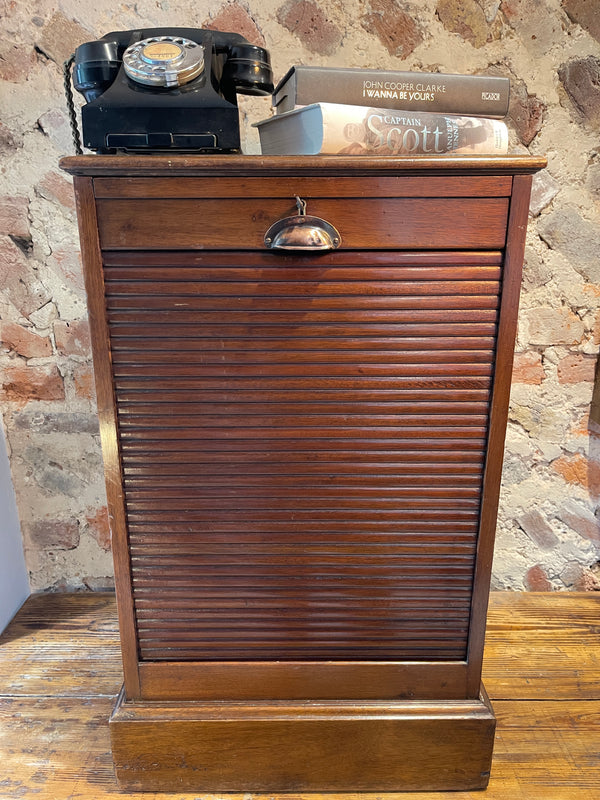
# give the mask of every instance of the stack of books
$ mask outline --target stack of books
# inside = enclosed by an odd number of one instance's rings
[[[502,120],[508,110],[510,83],[507,78],[486,76],[384,71],[376,70],[293,66],[277,86],[273,94],[274,116],[257,124],[263,154],[307,155],[324,154],[381,155],[403,155],[455,153],[507,154],[508,150],[508,128]]]

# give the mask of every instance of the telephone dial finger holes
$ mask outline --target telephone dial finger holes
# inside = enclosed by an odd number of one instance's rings
[[[133,80],[146,85],[171,87],[188,83],[204,71],[204,47],[188,39],[177,37],[163,36],[148,38],[130,45],[123,54],[123,62],[126,74]]]

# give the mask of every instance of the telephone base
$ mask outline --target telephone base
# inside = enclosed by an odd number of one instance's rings
[[[181,156],[190,155],[218,155],[241,154],[241,148],[230,148],[226,149],[214,147],[216,148],[185,149],[183,148],[146,148],[107,148],[94,151],[99,155],[135,156],[154,155],[160,155],[164,156],[173,155]]]
[[[139,152],[156,151],[175,149],[179,152],[186,150],[190,152],[202,152],[219,151],[223,148],[217,147],[217,137],[213,134],[206,133],[202,134],[175,134],[168,132],[150,132],[146,133],[110,133],[106,135],[106,141],[107,149],[119,151]]]

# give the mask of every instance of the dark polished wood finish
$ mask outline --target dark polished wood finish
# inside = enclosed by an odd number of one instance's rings
[[[129,548],[126,533],[126,515],[119,448],[119,438],[115,397],[110,360],[110,340],[104,298],[104,284],[101,253],[97,233],[98,225],[92,178],[77,176],[73,179],[80,236],[80,242],[88,304],[88,315],[92,338],[96,391],[110,526],[117,595],[124,667],[125,689],[129,697],[139,696],[139,686],[136,624],[133,597],[131,589]]]
[[[504,445],[507,420],[514,350],[513,346],[501,346],[505,342],[514,342],[516,336],[520,286],[525,245],[526,228],[532,179],[530,175],[515,175],[509,223],[509,235],[505,252],[502,307],[498,323],[498,343],[495,364],[494,392],[491,406],[486,465],[482,490],[481,521],[477,553],[469,643],[469,660],[480,660],[483,652],[486,616],[493,556],[494,536],[499,499]],[[470,674],[469,693],[477,691],[480,680],[471,670]]]
[[[308,771],[311,785],[330,792],[443,790],[450,785],[472,790],[487,785],[496,722],[488,700],[428,702],[422,701],[276,703],[191,702],[174,710],[171,703],[145,704],[125,703],[122,694],[111,719],[111,737],[116,771],[130,791],[144,790],[150,783],[155,791],[173,790],[173,765],[177,764],[177,789],[210,791],[216,784],[228,787],[228,791],[272,791],[273,785],[286,792],[306,790]]]
[[[264,247],[265,220],[276,220],[296,213],[293,197],[278,197],[280,181],[264,178],[262,184],[274,184],[269,197],[260,197],[260,210],[257,210],[257,198],[180,198],[97,199],[101,247],[106,250],[164,248],[239,250],[240,243],[253,250]],[[343,249],[369,249],[502,248],[505,243],[508,197],[447,198],[385,197],[385,213],[381,213],[382,203],[379,197],[353,198],[323,198],[318,196],[311,197],[310,214],[326,219],[344,219]],[[357,179],[355,191],[361,195],[369,191],[369,178]]]
[[[161,789],[184,774],[169,758],[156,772],[131,767],[136,740],[149,752],[162,751],[175,730],[204,745],[184,748],[190,788],[211,789],[248,789],[463,788],[486,785],[494,717],[480,694],[482,649],[531,175],[544,161],[531,158],[306,159],[182,157],[88,157],[63,159],[62,167],[75,174],[109,496],[123,641],[125,693],[113,719],[113,747],[119,777],[125,787]],[[342,233],[341,249],[324,255],[266,251],[262,236],[275,220],[295,213],[295,194],[308,201],[308,213],[324,217]],[[269,743],[256,760],[263,778],[254,780],[249,757],[199,780],[197,765],[225,746],[244,753],[260,729],[265,741],[294,742],[311,739],[289,768],[289,779],[269,761]],[[335,740],[355,739],[360,750],[381,744],[380,754],[392,753],[395,742],[423,775],[416,784],[400,764],[363,771],[359,783],[336,772]],[[460,767],[430,775],[435,758]],[[467,735],[449,733],[458,718],[466,720]],[[430,749],[422,744],[443,717]]]
[[[546,158],[533,156],[507,156],[463,155],[399,157],[320,156],[314,158],[302,156],[239,156],[223,155],[205,156],[171,155],[163,157],[153,155],[122,158],[111,156],[82,156],[64,157],[59,166],[72,174],[104,178],[139,177],[173,177],[177,178],[204,177],[212,178],[217,175],[228,178],[242,186],[245,179],[257,176],[286,177],[301,181],[306,177],[333,177],[337,178],[414,176],[443,177],[450,175],[489,176],[512,176],[520,174],[533,174],[546,166]]]

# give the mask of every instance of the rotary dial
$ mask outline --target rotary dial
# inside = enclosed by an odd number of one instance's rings
[[[126,74],[132,79],[144,85],[168,87],[175,87],[188,83],[204,71],[204,46],[183,37],[159,36],[142,40],[129,46],[122,57]]]

